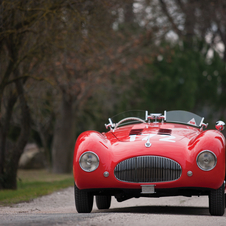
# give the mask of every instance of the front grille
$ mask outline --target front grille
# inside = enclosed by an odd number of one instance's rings
[[[114,174],[115,176],[118,180],[126,182],[141,183],[163,182],[172,181],[179,179],[181,175],[182,171],[181,167],[178,163],[171,159],[158,156],[138,156],[140,157],[136,157],[125,160],[121,162],[115,167]]]

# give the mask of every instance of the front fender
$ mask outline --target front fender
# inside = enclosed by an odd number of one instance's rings
[[[215,176],[219,178],[220,179],[221,178],[222,183],[225,178],[226,172],[225,164],[226,160],[225,149],[225,139],[224,135],[220,132],[215,130],[207,130],[209,131],[205,131],[200,134],[194,139],[193,139],[189,142],[188,149],[191,153],[191,157],[192,155],[194,159],[196,159],[199,153],[204,150],[209,150],[213,152],[216,155],[217,159],[217,164],[215,168],[212,171],[216,172]]]
[[[108,166],[109,162],[109,160],[111,157],[111,151],[110,153],[111,146],[109,141],[105,136],[98,132],[94,131],[86,131],[81,134],[76,141],[74,150],[73,165],[73,170],[74,180],[78,188],[84,187],[86,183],[86,174],[88,177],[90,173],[82,170],[79,164],[79,160],[81,155],[85,152],[90,151],[95,153],[99,158],[100,163],[98,168],[94,171],[102,172],[97,174],[100,180],[103,176],[103,171],[109,168],[110,171],[110,166]],[[98,177],[94,179],[98,180]]]

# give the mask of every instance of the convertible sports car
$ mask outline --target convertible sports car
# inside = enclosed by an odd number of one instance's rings
[[[181,195],[190,197],[195,196],[207,195],[209,198],[209,211],[211,215],[223,215],[225,211],[225,138],[221,132],[224,128],[225,124],[222,120],[216,123],[216,130],[206,130],[207,124],[204,123],[204,118],[192,113],[185,111],[165,111],[164,114],[150,114],[146,111],[130,111],[115,116],[109,119],[109,123],[105,125],[110,131],[103,133],[92,131],[83,132],[78,138],[75,145],[73,164],[75,203],[76,208],[79,213],[87,213],[92,211],[94,195],[96,198],[96,204],[99,209],[106,209],[110,208],[111,200],[112,195],[120,202],[135,197],[152,197],[175,196]]]

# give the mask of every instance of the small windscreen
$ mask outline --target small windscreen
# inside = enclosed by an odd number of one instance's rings
[[[145,111],[141,110],[135,110],[131,111],[123,112],[119,114],[112,117],[111,118],[111,119],[113,123],[117,123],[121,120],[125,118],[132,117],[141,118],[139,119],[145,120]],[[133,120],[129,120],[131,121],[126,121],[126,122],[121,125],[123,125],[127,124],[140,123],[139,121]]]
[[[165,118],[166,122],[172,122],[186,124],[197,127],[201,127],[201,126],[203,122],[204,118],[197,115],[193,113],[185,111],[177,110],[179,111],[166,111],[165,114]]]

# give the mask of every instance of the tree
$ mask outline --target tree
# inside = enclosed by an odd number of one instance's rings
[[[62,20],[65,9],[71,9],[70,1],[42,1],[36,2],[28,0],[24,1],[0,1],[1,18],[0,25],[0,39],[1,69],[0,92],[0,115],[1,113],[0,123],[0,189],[10,188],[15,189],[17,185],[16,178],[18,163],[19,159],[28,140],[31,122],[31,118],[30,111],[27,100],[27,96],[24,89],[27,83],[28,79],[32,77],[31,74],[35,71],[42,60],[44,52],[49,46],[48,44],[50,41],[49,31],[54,28],[52,26],[56,19]],[[18,115],[18,112],[21,116],[17,118],[17,122],[18,134],[14,137],[10,137],[10,131],[13,126],[13,121],[14,115]],[[33,79],[42,80],[44,77],[33,77]],[[9,138],[14,138],[15,142],[9,141]]]
[[[164,112],[164,110],[173,110],[180,109],[195,112],[205,117],[205,121],[209,123],[209,128],[214,128],[215,122],[220,119],[222,119],[222,113],[220,107],[225,100],[222,95],[222,83],[225,82],[225,64],[215,51],[212,58],[207,57],[208,45],[203,41],[197,40],[193,48],[185,42],[176,43],[166,42],[161,43],[159,50],[154,60],[150,63],[148,63],[138,70],[131,71],[131,77],[136,81],[127,93],[122,100],[121,105],[130,109],[139,109],[148,110],[151,112]],[[143,73],[142,77],[138,76]]]
[[[98,90],[107,84],[109,87],[113,75],[118,77],[127,71],[133,66],[139,67],[143,63],[144,57],[138,54],[137,50],[142,46],[147,44],[150,40],[151,35],[147,32],[132,37],[122,33],[120,29],[115,31],[112,27],[115,20],[115,15],[111,13],[119,7],[124,7],[124,3],[115,2],[110,4],[102,1],[96,1],[87,8],[82,8],[81,14],[85,9],[86,15],[85,20],[82,28],[74,27],[73,26],[64,33],[64,45],[62,49],[55,50],[60,54],[56,57],[54,69],[53,73],[56,84],[60,94],[60,102],[57,115],[52,148],[53,171],[57,173],[71,172],[73,150],[75,141],[76,126],[75,125],[77,117],[86,104],[88,99],[94,95],[96,89]],[[126,5],[131,3],[129,0]],[[135,58],[137,60],[134,64]]]

